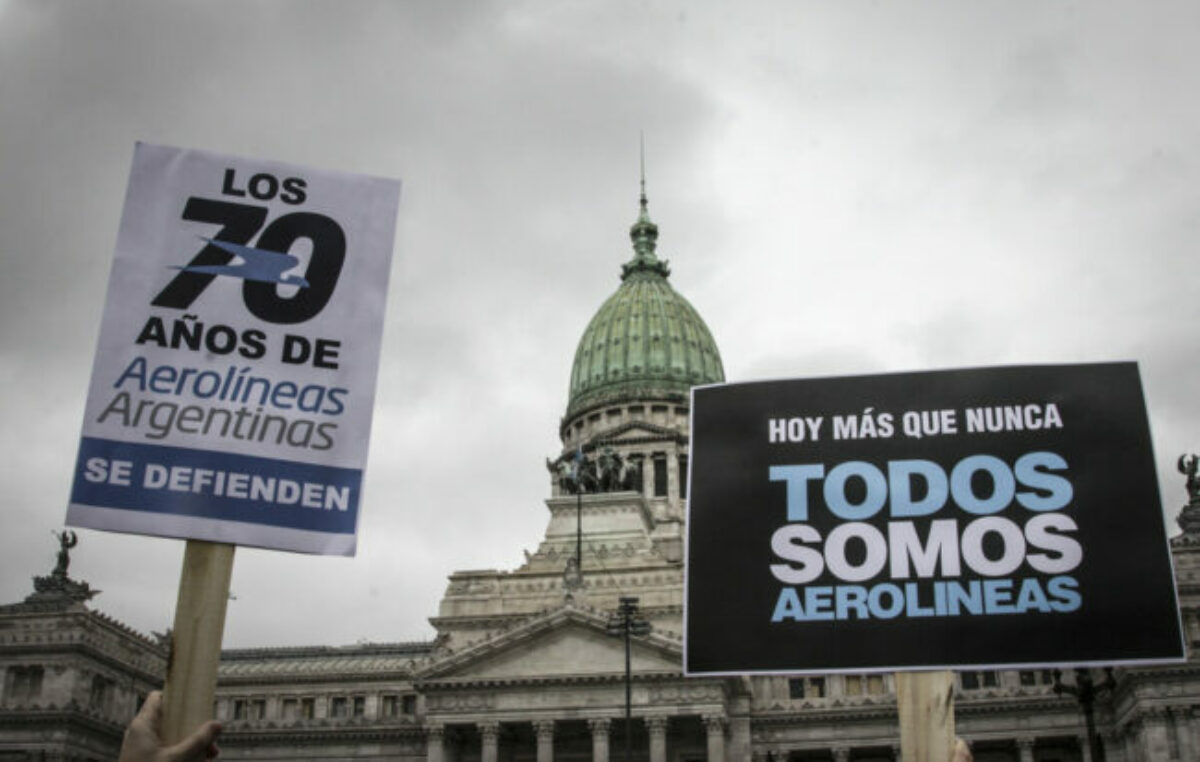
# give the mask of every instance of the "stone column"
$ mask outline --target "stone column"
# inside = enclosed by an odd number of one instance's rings
[[[1124,745],[1125,755],[1127,762],[1139,762],[1140,758],[1136,743],[1138,732],[1136,721],[1125,726],[1124,737]]]
[[[1082,762],[1093,762],[1088,738],[1086,732],[1076,737],[1079,748]]]
[[[592,734],[593,748],[593,762],[609,762],[609,736],[611,720],[607,718],[589,719],[588,724]]]
[[[535,721],[533,725],[537,741],[537,753],[536,758],[537,762],[553,762],[554,720]]]
[[[482,722],[477,725],[481,739],[481,762],[498,762],[498,746],[499,722]]]
[[[1175,722],[1176,736],[1180,759],[1195,759],[1200,753],[1200,749],[1197,749],[1193,719],[1194,711],[1192,707],[1184,706],[1172,709]]]
[[[716,715],[710,715],[703,718],[707,736],[707,762],[725,762],[725,755],[724,718]]]
[[[1016,740],[1018,749],[1020,762],[1035,762],[1033,753],[1034,741],[1033,737],[1021,737]]]
[[[668,716],[649,716],[644,720],[649,736],[649,755],[650,762],[666,762],[666,734],[668,723]]]
[[[832,747],[832,753],[834,762],[849,762],[850,752],[849,747],[843,746]]]
[[[452,729],[445,730],[443,739],[444,757],[443,762],[459,762],[462,754],[463,739],[460,732]]]
[[[1169,759],[1170,755],[1170,747],[1168,737],[1167,720],[1165,710],[1156,708],[1144,710],[1141,725],[1140,744],[1147,758],[1152,760]]]
[[[1126,762],[1123,743],[1118,733],[1112,729],[1107,729],[1100,732],[1105,762]],[[1093,762],[1099,762],[1099,760],[1093,760]]]
[[[444,732],[444,726],[440,724],[431,724],[426,726],[427,762],[445,762]]]

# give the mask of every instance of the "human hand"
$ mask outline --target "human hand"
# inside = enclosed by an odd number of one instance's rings
[[[952,754],[951,762],[973,762],[973,756],[966,742],[961,738],[956,738]]]
[[[161,691],[153,691],[147,698],[140,711],[131,722],[125,733],[118,762],[200,762],[217,758],[219,751],[215,742],[222,729],[218,722],[210,721],[203,724],[189,736],[173,746],[166,747],[161,737],[163,697]]]

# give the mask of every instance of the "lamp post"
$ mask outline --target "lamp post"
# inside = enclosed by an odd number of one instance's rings
[[[568,559],[565,575],[565,580],[568,590],[582,588],[582,495],[585,490],[585,480],[589,478],[589,473],[591,464],[584,455],[582,446],[579,445],[563,484],[576,493],[576,541],[575,553],[573,557]],[[595,479],[591,477],[594,484]]]
[[[611,614],[607,624],[607,630],[610,635],[623,636],[625,649],[625,762],[631,762],[631,732],[632,728],[631,711],[631,639],[633,635],[644,636],[650,634],[651,626],[638,612],[638,597],[620,597],[618,609]]]
[[[1098,684],[1093,682],[1089,668],[1075,668],[1075,685],[1066,685],[1061,682],[1062,671],[1056,668],[1053,672],[1053,689],[1056,694],[1066,693],[1075,696],[1084,713],[1087,739],[1092,762],[1104,762],[1104,750],[1097,737],[1094,716],[1094,703],[1099,694],[1112,692],[1116,685],[1112,667],[1105,667],[1105,680]]]

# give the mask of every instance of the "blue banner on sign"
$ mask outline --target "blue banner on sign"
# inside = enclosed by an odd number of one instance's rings
[[[128,443],[84,436],[80,447],[71,502],[76,504],[191,517],[217,519],[336,534],[354,534],[363,475],[361,470],[186,448]]]

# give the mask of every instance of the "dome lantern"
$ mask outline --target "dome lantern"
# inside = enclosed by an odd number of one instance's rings
[[[698,312],[669,284],[670,269],[667,262],[657,257],[658,226],[650,219],[643,175],[638,218],[629,230],[634,252],[633,258],[622,265],[620,286],[601,306],[581,336],[572,367],[568,406],[563,421],[564,434],[579,417],[601,407],[627,403],[662,402],[686,406],[691,386],[724,381],[723,367],[715,341]]]

